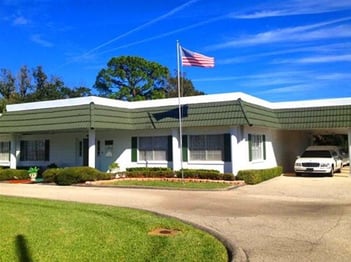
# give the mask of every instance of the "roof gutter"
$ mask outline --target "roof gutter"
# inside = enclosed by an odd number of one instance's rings
[[[238,98],[237,100],[238,102],[244,117],[246,121],[249,126],[253,126],[253,125],[250,121],[247,115],[247,113],[244,107],[244,106],[243,102],[241,98]]]

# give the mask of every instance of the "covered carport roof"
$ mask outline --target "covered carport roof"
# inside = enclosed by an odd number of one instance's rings
[[[7,110],[0,118],[0,133],[17,133],[47,131],[56,131],[86,129],[94,128],[101,129],[122,129],[129,130],[175,128],[179,126],[178,98],[147,101],[128,102],[96,97],[82,97],[69,99],[11,105],[7,106]],[[290,130],[336,128],[351,128],[351,98],[277,103],[272,103],[241,93],[223,94],[181,98],[182,118],[183,127],[236,126],[240,125],[265,127]]]

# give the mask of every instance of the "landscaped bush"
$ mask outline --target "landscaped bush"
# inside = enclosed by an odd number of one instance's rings
[[[27,170],[15,169],[6,168],[4,169],[0,169],[0,181],[10,180],[15,179],[29,179],[29,176]]]
[[[235,176],[231,173],[225,173],[221,175],[223,175],[222,181],[223,180],[230,181],[234,181],[235,180]]]
[[[278,167],[266,169],[250,170],[243,170],[239,171],[236,177],[237,180],[244,180],[246,184],[256,184],[272,178],[281,175],[283,170],[282,167],[278,166]]]
[[[130,171],[130,169],[127,169],[127,172],[124,174],[128,177],[134,177],[147,178],[151,177],[160,178],[170,178],[174,177],[175,174],[174,173],[171,169],[154,169],[156,168],[149,169],[145,168],[139,169],[140,168],[136,169],[131,169],[135,171]]]
[[[171,178],[175,177],[182,178],[182,172],[180,171],[173,172],[170,168],[148,168],[144,167],[140,168],[127,168],[126,175],[128,177],[135,177],[146,178],[150,177],[161,178]],[[183,169],[183,174],[184,178],[202,179],[219,180],[226,180],[231,181],[236,178],[231,174],[222,174],[217,170],[195,169]]]
[[[68,168],[59,169],[55,169],[58,171],[57,174],[53,175],[54,177],[54,182],[59,185],[68,185],[80,183],[83,183],[87,181],[106,180],[111,179],[111,175],[100,171],[94,168],[88,167],[66,167]]]
[[[224,178],[224,174],[221,173],[217,170],[196,169],[195,169],[183,169],[183,174],[184,178],[202,179],[219,180],[223,180]],[[182,176],[182,172],[181,170],[176,172],[177,176],[177,177],[181,178]]]
[[[49,168],[45,170],[42,175],[43,177],[43,182],[48,183],[50,183],[55,182],[55,178],[59,173],[61,169],[57,168]]]
[[[172,169],[171,168],[163,167],[134,167],[130,168],[127,168],[126,171],[129,172],[136,172],[153,171],[172,171]]]

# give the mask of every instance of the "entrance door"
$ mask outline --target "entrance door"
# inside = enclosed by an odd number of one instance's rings
[[[82,153],[83,159],[83,166],[88,166],[88,156],[89,146],[88,139],[86,138],[84,138],[83,141]]]

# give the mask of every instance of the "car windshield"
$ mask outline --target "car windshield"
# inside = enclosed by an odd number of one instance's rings
[[[312,150],[310,151],[306,151],[300,156],[303,157],[308,157],[329,158],[331,157],[331,152],[327,150]]]

